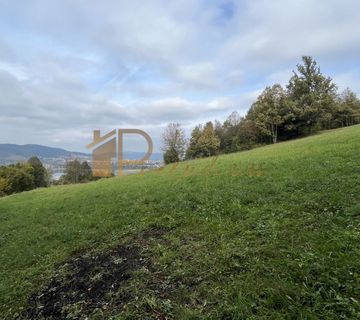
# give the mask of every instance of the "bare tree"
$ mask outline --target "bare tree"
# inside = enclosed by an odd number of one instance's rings
[[[186,143],[185,134],[179,123],[170,123],[166,128],[162,136],[163,141],[163,145],[162,149],[164,152],[164,159],[166,163],[175,162],[183,160],[185,152],[186,147]]]

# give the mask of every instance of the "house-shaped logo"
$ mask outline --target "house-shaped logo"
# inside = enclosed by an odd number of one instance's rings
[[[140,164],[150,159],[153,151],[153,145],[151,137],[144,131],[137,129],[115,129],[104,135],[102,137],[99,130],[94,130],[93,135],[93,142],[85,146],[89,149],[92,149],[92,165],[93,175],[99,177],[110,177],[113,173],[112,159],[117,158],[117,172],[120,177],[123,173],[124,160],[123,157],[123,139],[125,134],[137,134],[143,136],[147,142],[148,149],[144,157],[138,160],[128,160],[125,162]]]

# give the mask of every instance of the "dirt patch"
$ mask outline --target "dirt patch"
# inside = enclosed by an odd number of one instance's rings
[[[151,270],[151,261],[142,256],[142,247],[151,241],[161,239],[170,229],[156,226],[152,226],[133,237],[127,244],[119,246],[111,250],[90,255],[78,255],[72,258],[59,268],[58,274],[52,278],[49,284],[42,290],[31,295],[28,301],[28,307],[23,318],[30,319],[52,319],[56,320],[65,319],[78,319],[93,315],[98,310],[100,316],[102,311],[107,309],[111,304],[111,308],[120,308],[132,298],[125,290],[120,290],[130,281],[133,272],[143,267]]]

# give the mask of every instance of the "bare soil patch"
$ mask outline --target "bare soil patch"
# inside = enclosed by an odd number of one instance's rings
[[[56,320],[67,319],[79,319],[77,315],[81,315],[81,319],[89,315],[93,315],[98,309],[99,313],[108,308],[120,308],[131,299],[130,295],[126,293],[126,290],[120,290],[130,281],[133,272],[143,267],[151,269],[151,261],[142,256],[142,247],[147,245],[151,241],[160,240],[169,230],[168,228],[155,226],[151,226],[133,237],[127,244],[123,244],[105,252],[100,252],[93,254],[79,254],[71,258],[58,268],[59,272],[53,277],[46,287],[39,292],[33,293],[28,300],[28,306],[24,315],[25,319],[52,319]]]

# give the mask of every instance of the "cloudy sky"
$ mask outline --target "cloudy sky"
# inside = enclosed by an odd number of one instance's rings
[[[341,89],[348,86],[360,94],[360,2],[356,0],[272,0],[129,0],[0,0],[0,143],[33,143],[66,148],[70,150],[85,151],[85,145],[90,142],[93,129],[101,129],[104,133],[114,128],[142,128],[152,136],[156,150],[160,149],[160,137],[165,125],[173,121],[180,122],[188,132],[197,123],[215,119],[224,120],[234,109],[243,115],[265,86],[278,82],[285,85],[302,55],[311,55],[316,58],[324,73],[332,77]],[[128,148],[135,151],[143,144],[134,139]]]

